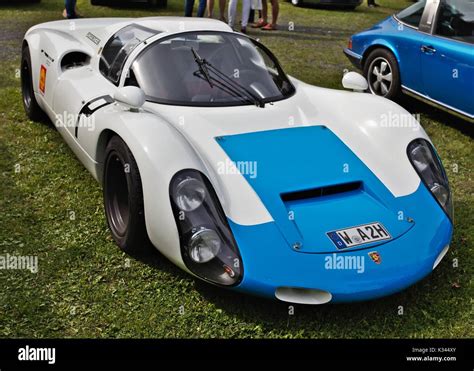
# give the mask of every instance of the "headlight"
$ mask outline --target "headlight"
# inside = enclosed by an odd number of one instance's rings
[[[426,139],[417,139],[408,144],[407,152],[409,159],[423,182],[440,205],[452,221],[453,218],[453,211],[452,198],[447,177],[442,164],[432,145]]]
[[[228,286],[236,285],[242,280],[243,270],[240,254],[222,208],[213,188],[208,179],[201,172],[194,170],[184,170],[177,173],[170,182],[170,199],[180,238],[182,259],[190,271],[206,280],[218,284]]]
[[[206,196],[206,190],[204,184],[196,178],[189,177],[185,177],[178,182],[173,189],[172,197],[174,202],[182,211],[189,212],[194,210],[198,208],[203,202]]]
[[[221,246],[221,240],[218,234],[213,230],[205,228],[201,228],[196,232],[192,235],[188,242],[188,249],[189,255],[195,262],[200,263],[204,263],[208,262],[217,256],[220,250]]]

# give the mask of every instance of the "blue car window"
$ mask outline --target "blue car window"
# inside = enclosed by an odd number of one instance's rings
[[[474,42],[474,0],[443,0],[440,5],[435,34],[461,41],[473,44]]]
[[[399,20],[411,26],[418,28],[423,14],[426,3],[426,0],[424,0],[416,3],[398,13],[396,16]]]

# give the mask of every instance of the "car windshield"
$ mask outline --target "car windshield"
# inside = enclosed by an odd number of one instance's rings
[[[129,80],[143,89],[149,101],[167,104],[199,106],[220,106],[254,104],[264,106],[264,103],[284,99],[294,94],[294,88],[282,70],[274,56],[265,48],[247,37],[230,33],[206,32],[192,32],[170,37],[152,44],[139,55],[132,65]]]

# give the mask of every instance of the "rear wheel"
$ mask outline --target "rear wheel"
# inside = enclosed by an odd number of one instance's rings
[[[38,104],[34,93],[32,73],[30,52],[28,46],[25,46],[22,51],[21,70],[21,79],[22,95],[23,105],[26,113],[29,119],[33,121],[45,121],[46,116],[41,108]]]
[[[364,65],[364,73],[369,85],[369,89],[372,94],[382,96],[389,99],[393,99],[399,96],[401,89],[399,70],[397,61],[394,55],[389,51],[385,49],[376,49],[370,53]]]
[[[104,168],[103,190],[105,211],[108,225],[116,244],[124,251],[130,254],[143,252],[149,244],[145,223],[142,186],[139,170],[135,160],[130,150],[120,137],[114,136],[109,142],[106,149],[106,156]]]

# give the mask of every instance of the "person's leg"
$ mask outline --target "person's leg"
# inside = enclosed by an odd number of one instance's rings
[[[185,0],[185,17],[192,17],[192,15],[194,4],[194,0]]]
[[[220,20],[224,22],[226,22],[225,15],[226,0],[219,0],[219,4]]]
[[[229,1],[228,10],[228,22],[229,26],[233,28],[234,26],[236,14],[237,6],[237,1],[239,0],[231,0]]]
[[[272,22],[267,24],[266,26],[262,27],[262,30],[276,30],[277,28],[277,23],[279,11],[279,5],[278,0],[271,0],[272,10]]]
[[[75,18],[76,16],[76,0],[65,0],[65,4],[66,14],[67,18]]]
[[[249,16],[248,23],[254,23],[255,17],[255,10],[251,8],[249,14]]]
[[[242,15],[241,30],[242,32],[246,32],[246,28],[249,20],[250,12],[250,6],[251,0],[242,0]]]
[[[209,18],[213,18],[214,1],[215,0],[207,0],[207,10],[208,16]]]
[[[259,28],[263,27],[267,25],[267,11],[268,9],[267,0],[261,0],[261,2],[258,2],[259,7],[261,7],[261,10],[259,10],[259,20],[253,25],[251,26],[254,28]]]
[[[272,24],[276,26],[277,24],[278,17],[279,13],[279,0],[271,0],[272,10]]]
[[[199,0],[199,2],[197,14],[198,17],[203,17],[206,9],[206,4],[207,0]]]

